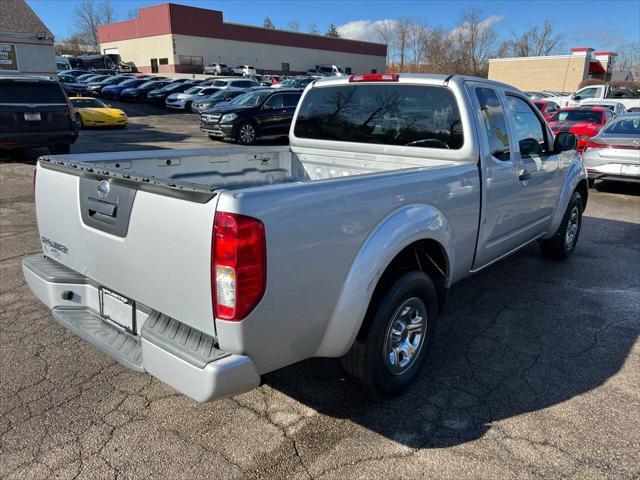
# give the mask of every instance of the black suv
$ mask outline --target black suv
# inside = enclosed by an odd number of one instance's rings
[[[48,147],[52,154],[58,154],[69,153],[71,144],[77,139],[78,129],[71,104],[58,82],[42,78],[21,76],[23,77],[0,77],[0,149],[4,149],[28,147]]]
[[[302,89],[278,89],[266,88],[248,92],[236,98],[230,103],[215,107],[202,113],[201,118],[200,129],[214,139],[234,140],[245,145],[250,145],[259,137],[276,137],[288,135],[289,130],[296,107],[302,93]]]

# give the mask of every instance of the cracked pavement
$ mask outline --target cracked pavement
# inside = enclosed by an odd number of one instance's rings
[[[147,375],[132,373],[58,325],[25,285],[20,268],[21,256],[40,251],[33,204],[32,185],[33,160],[39,153],[27,152],[0,164],[0,478],[112,479],[117,478],[299,479],[448,478],[601,478],[634,479],[640,478],[640,228],[640,188],[611,182],[592,190],[575,256],[562,264],[543,259],[535,245],[455,286],[440,322],[429,363],[413,388],[396,400],[373,403],[345,377],[335,359],[312,359],[266,375],[260,388],[232,398],[200,405]],[[212,145],[193,129],[194,116],[178,115],[131,118],[171,132],[185,131],[191,145]],[[119,147],[103,139],[111,132],[83,133],[74,152]],[[137,137],[135,127],[127,135],[129,148]]]

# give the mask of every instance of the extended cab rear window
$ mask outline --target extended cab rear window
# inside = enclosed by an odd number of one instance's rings
[[[6,82],[0,83],[0,103],[30,103],[28,104],[66,103],[66,97],[62,90],[57,84],[49,83]]]
[[[381,85],[358,85],[319,87],[313,88],[306,95],[300,108],[294,129],[295,136],[300,138],[429,148],[460,149],[463,144],[463,134],[460,115],[455,98],[451,91],[445,87],[389,84]]]

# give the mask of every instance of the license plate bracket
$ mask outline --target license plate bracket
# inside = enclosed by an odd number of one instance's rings
[[[39,112],[24,112],[24,117],[25,121],[41,121],[41,113]]]
[[[640,165],[622,165],[621,168],[621,174],[626,175],[631,175],[636,176],[640,175]]]
[[[100,316],[124,328],[131,333],[136,334],[136,319],[135,314],[136,310],[134,301],[124,296],[103,287],[99,287]]]

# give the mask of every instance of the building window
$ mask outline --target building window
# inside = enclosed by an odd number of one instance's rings
[[[17,56],[16,52],[16,48],[14,44],[0,44],[0,71],[19,71]]]
[[[179,58],[179,63],[182,65],[187,65],[202,66],[203,64],[203,57],[197,56],[186,56],[180,55]]]
[[[288,63],[282,63],[281,66],[281,70],[287,72],[290,70],[290,64]]]
[[[168,58],[160,58],[159,60],[159,64],[162,65],[168,65]]]

